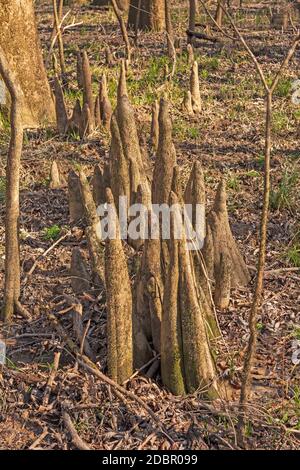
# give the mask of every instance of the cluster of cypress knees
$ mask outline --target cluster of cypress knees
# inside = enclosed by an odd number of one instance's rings
[[[109,376],[120,384],[127,380],[136,368],[141,368],[159,354],[162,383],[174,394],[181,395],[201,389],[211,399],[226,394],[226,385],[218,375],[213,352],[213,341],[220,336],[215,306],[220,310],[228,308],[232,288],[247,285],[250,279],[248,270],[231,231],[226,204],[226,186],[224,180],[219,183],[212,208],[206,215],[203,228],[195,226],[195,211],[198,204],[207,205],[203,171],[200,163],[194,163],[186,187],[182,185],[179,168],[176,163],[176,152],[172,139],[172,125],[168,101],[164,98],[154,103],[152,112],[151,141],[155,156],[153,172],[149,158],[141,148],[133,110],[128,97],[126,79],[126,64],[122,61],[118,90],[117,104],[114,112],[108,98],[106,76],[102,77],[99,94],[95,100],[92,91],[92,80],[87,54],[79,54],[77,71],[78,81],[83,90],[83,109],[78,100],[69,118],[59,80],[55,78],[55,92],[58,128],[61,133],[76,129],[82,137],[92,132],[95,127],[104,126],[111,131],[110,159],[103,165],[97,165],[90,181],[83,172],[69,171],[68,182],[70,219],[73,223],[83,219],[89,252],[90,271],[87,267],[79,249],[75,248],[72,255],[71,272],[74,279],[73,288],[77,291],[88,291],[91,282],[105,287],[107,306],[107,359]],[[205,233],[203,249],[188,250],[185,235],[179,241],[174,234],[174,217],[182,217],[180,211],[171,218],[171,239],[126,240],[140,261],[133,282],[129,275],[127,259],[118,226],[115,238],[102,241],[100,220],[96,210],[100,204],[109,203],[115,208],[115,219],[117,223],[119,196],[127,196],[129,204],[142,203],[151,215],[151,204],[191,204],[193,208],[191,223],[196,231],[200,229]],[[183,108],[191,114],[200,113],[201,105],[197,64],[188,53],[191,66],[190,90],[185,97]],[[57,164],[53,162],[51,170],[51,184],[54,189],[63,183]]]

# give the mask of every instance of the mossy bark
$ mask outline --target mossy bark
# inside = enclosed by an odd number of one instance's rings
[[[162,307],[164,292],[164,288],[161,275],[160,240],[148,238],[145,242],[142,260],[135,286],[134,330],[134,362],[136,367],[140,367],[151,359],[152,355],[150,344],[151,343],[156,353],[160,353],[161,343],[161,329]],[[149,220],[151,215],[149,212]]]
[[[179,288],[179,271],[178,248],[178,242],[171,234],[170,249],[170,261],[168,273],[166,277],[165,289],[165,293],[163,301],[163,310],[161,328],[161,368],[162,380],[165,386],[175,395],[183,395],[186,393],[184,372],[183,351],[180,310],[178,310]]]
[[[115,239],[107,238],[105,252],[105,273],[108,315],[107,322],[108,348],[108,366],[109,376],[117,382],[121,384],[130,377],[133,371],[132,321],[132,298],[131,287],[126,260],[122,245],[116,211],[114,209],[114,219],[116,226],[116,235]],[[114,205],[114,200],[111,192],[108,188],[107,193],[107,203]]]
[[[169,247],[170,260],[165,284],[162,321],[161,351],[162,359],[162,375],[164,384],[170,388],[172,392],[178,394],[191,393],[200,388],[211,398],[218,395],[219,389],[215,367],[210,348],[209,340],[205,323],[207,315],[205,298],[200,296],[195,277],[193,258],[187,246],[184,229],[179,240],[175,240],[174,223],[183,225],[183,221],[177,196],[172,192],[170,198],[170,204],[177,208],[172,215],[171,236]]]

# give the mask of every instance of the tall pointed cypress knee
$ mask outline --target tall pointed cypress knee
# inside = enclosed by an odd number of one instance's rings
[[[152,111],[151,132],[151,136],[150,136],[152,148],[156,152],[158,148],[159,136],[159,124],[158,120],[159,114],[159,105],[157,100],[156,99],[152,106]]]
[[[95,203],[97,207],[102,204],[105,204],[106,200],[106,188],[110,187],[110,178],[108,164],[105,164],[103,169],[98,165],[95,166],[92,181],[93,192],[93,196]]]
[[[197,114],[201,112],[202,106],[202,102],[200,92],[199,80],[198,69],[198,65],[197,61],[194,61],[191,71],[190,80],[190,89],[192,100],[192,104],[194,113]]]
[[[107,238],[105,250],[105,273],[107,300],[107,311],[108,309],[107,324],[108,356],[108,369],[109,375],[112,379],[121,384],[131,376],[133,371],[132,323],[132,297],[130,280],[128,272],[127,264],[120,237],[120,229],[111,189],[107,189],[107,203],[112,209],[112,220],[115,225],[115,239]]]
[[[82,138],[90,136],[93,130],[93,126],[94,116],[93,116],[87,103],[85,103],[83,107],[81,119],[81,123],[80,136]]]
[[[77,99],[73,109],[71,117],[69,121],[69,125],[68,126],[70,130],[74,131],[78,134],[80,134],[82,126],[82,113],[80,101]]]
[[[68,177],[68,185],[69,207],[69,215],[71,223],[77,222],[82,219],[83,219],[84,215],[84,209],[81,196],[80,187],[80,182],[78,174],[74,170],[70,170]]]
[[[193,106],[192,101],[192,96],[190,91],[189,89],[186,93],[185,91],[183,102],[182,104],[183,110],[188,116],[193,116],[194,114]]]
[[[95,126],[98,128],[100,128],[101,124],[100,104],[100,99],[98,94],[95,100],[95,107],[94,112]]]
[[[193,64],[195,60],[194,57],[194,50],[192,44],[188,44],[187,47],[187,53],[188,65],[191,67]]]
[[[149,237],[145,241],[141,265],[137,277],[135,285],[135,298],[133,323],[134,329],[134,361],[135,367],[139,368],[150,360],[152,356],[152,351],[150,345],[151,342],[155,351],[159,354],[161,346],[161,339],[160,335],[161,329],[162,307],[164,292],[164,288],[162,280],[161,271],[160,240]],[[149,230],[151,218],[153,215],[149,210]]]
[[[230,302],[231,280],[231,266],[230,261],[227,253],[223,254],[222,252],[220,262],[220,269],[218,273],[216,273],[216,281],[214,297],[215,304],[220,310],[224,310],[228,307]]]
[[[56,115],[57,125],[57,129],[60,134],[63,135],[66,133],[68,126],[68,116],[65,102],[63,92],[61,85],[57,76],[55,76],[54,80],[55,102]]]
[[[92,88],[92,77],[91,73],[89,60],[86,52],[85,50],[82,54],[82,60],[83,82],[83,104],[88,106],[91,116],[91,122],[92,128],[94,125],[94,102]]]
[[[77,59],[76,75],[78,87],[80,89],[82,89],[84,84],[83,73],[83,64],[82,55],[80,51],[77,51],[76,55]]]
[[[100,85],[99,93],[100,107],[100,111],[101,119],[103,126],[107,129],[111,128],[110,127],[111,120],[112,114],[112,106],[108,96],[107,83],[106,76],[107,75],[103,74]]]
[[[156,205],[167,204],[169,203],[169,198],[172,187],[174,168],[176,164],[176,153],[172,138],[172,124],[169,112],[169,103],[164,99],[160,99],[159,124],[159,140],[158,147],[153,175],[152,186],[152,203]],[[162,276],[164,282],[168,264],[168,245],[165,240],[161,240],[161,252]],[[160,222],[160,231],[162,232],[163,228],[162,224]]]
[[[111,137],[110,158],[109,162],[110,168],[110,178],[111,188],[114,198],[117,209],[119,209],[119,196],[125,196],[129,204],[131,199],[131,194],[130,171],[129,164],[124,154],[120,132],[115,114],[114,112],[111,121]]]
[[[52,189],[59,189],[63,187],[67,184],[63,174],[60,172],[59,167],[56,161],[54,160],[51,165],[50,176],[50,180],[49,187]]]
[[[174,214],[171,214],[171,221],[170,258],[170,262],[165,284],[165,293],[163,301],[163,307],[161,329],[161,368],[162,380],[165,386],[175,395],[183,395],[186,393],[185,384],[182,337],[180,312],[178,308],[179,288],[179,274],[178,241],[174,237]]]
[[[128,96],[127,86],[126,77],[126,69],[125,60],[122,60],[121,63],[119,80],[118,87],[118,100],[124,96]]]
[[[136,172],[136,178],[131,170],[131,204],[133,201],[133,194],[137,192],[138,186],[141,185],[143,192],[143,204],[148,207],[151,201],[151,192],[149,183],[146,174],[146,163],[141,152],[133,108],[127,96],[124,95],[118,99],[118,104],[115,112],[120,133],[124,153],[131,169]]]
[[[173,179],[173,170],[176,163],[176,153],[172,138],[172,124],[169,112],[169,104],[165,99],[161,99],[160,103],[159,120],[159,138],[157,154],[153,175],[152,190],[152,200],[153,204],[159,204],[168,203]]]
[[[200,251],[203,246],[206,235],[206,221],[205,217],[206,205],[206,194],[204,176],[200,162],[195,162],[192,169],[185,191],[184,198],[185,204],[190,204],[191,214],[191,219],[192,227],[195,233],[193,241],[189,240],[189,242],[194,244],[191,254],[193,260],[196,284],[198,295],[205,307],[205,309],[208,331],[210,337],[216,337],[220,336],[220,332],[216,316],[214,311],[212,297],[212,289],[211,278],[207,269],[204,258]],[[209,258],[208,263],[213,257],[213,248],[207,254]]]
[[[200,388],[205,390],[207,394],[211,399],[218,395],[219,389],[215,367],[212,355],[210,349],[209,341],[206,329],[205,322],[206,315],[205,306],[199,299],[195,282],[192,259],[186,245],[185,239],[179,242],[179,270],[180,274],[179,283],[179,305],[181,318],[182,340],[184,369],[186,390],[191,393]]]
[[[208,223],[210,227],[213,241],[214,251],[214,274],[215,278],[222,269],[221,266],[221,255],[223,254],[232,267],[225,270],[230,269],[231,275],[231,287],[246,286],[250,280],[249,272],[235,240],[232,234],[229,222],[226,199],[226,185],[225,180],[222,180],[218,187],[213,207],[208,216]]]

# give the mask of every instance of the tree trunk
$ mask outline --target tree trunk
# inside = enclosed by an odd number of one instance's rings
[[[144,30],[146,29],[159,31],[163,31],[165,28],[165,0],[132,0],[130,3],[128,23],[128,27],[132,29],[136,29],[135,28]]]
[[[169,58],[174,59],[172,60],[176,59],[175,57],[176,53],[174,45],[174,37],[172,21],[171,12],[171,5],[169,4],[169,0],[165,0],[165,10],[166,30],[167,34],[168,54]]]
[[[196,0],[189,0],[189,31],[194,32],[195,30],[196,14],[196,10],[197,4]],[[188,43],[191,44],[193,43],[193,36],[188,36]]]
[[[125,12],[128,10],[129,6],[129,0],[116,0],[117,5],[119,9],[121,12]],[[94,0],[93,3],[93,5],[102,6],[107,6],[111,4],[111,0]]]
[[[223,11],[222,7],[223,3],[223,0],[218,0],[218,2],[215,16],[215,20],[219,27],[223,26],[222,25],[223,19]]]
[[[6,177],[7,181],[6,196],[5,237],[5,276],[4,299],[1,317],[4,321],[10,321],[20,294],[20,274],[19,251],[18,223],[19,217],[19,186],[20,162],[22,150],[23,138],[23,130],[21,114],[23,96],[15,75],[10,69],[1,46],[0,47],[0,73],[10,94],[12,104],[10,117],[11,125],[11,135],[7,161]]]
[[[32,0],[0,0],[0,46],[2,47],[10,68],[15,74],[24,95],[24,102],[21,114],[23,127],[37,127],[42,124],[55,122],[55,111],[50,89],[43,61],[36,25]]]

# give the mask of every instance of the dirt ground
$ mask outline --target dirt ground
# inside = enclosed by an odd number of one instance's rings
[[[79,435],[92,449],[233,449],[237,447],[235,430],[243,357],[248,338],[247,322],[253,291],[253,279],[248,288],[234,290],[228,311],[217,313],[223,336],[216,346],[218,372],[231,384],[232,394],[227,401],[205,402],[200,392],[183,398],[174,397],[162,387],[159,372],[150,378],[142,374],[136,376],[125,385],[149,405],[163,426],[164,432],[136,401],[116,396],[113,388],[77,366],[76,359],[49,320],[49,314],[54,314],[73,338],[71,314],[66,298],[73,295],[69,272],[72,249],[79,246],[89,259],[83,228],[69,224],[67,190],[49,190],[49,173],[52,160],[56,160],[66,177],[69,170],[82,168],[91,176],[95,164],[102,163],[108,158],[109,136],[104,130],[96,131],[88,140],[80,141],[74,134],[62,139],[53,128],[26,132],[21,171],[21,219],[22,303],[32,315],[30,322],[16,316],[11,326],[0,325],[1,334],[7,340],[7,364],[0,369],[0,449],[74,449],[63,418],[63,410],[67,409]],[[199,41],[196,51],[199,67],[203,111],[198,118],[186,117],[180,105],[189,80],[186,50],[187,2],[174,1],[173,16],[176,34],[183,48],[177,50],[177,66],[173,81],[165,86],[166,40],[163,34],[141,33],[134,52],[128,80],[129,95],[134,105],[141,142],[149,149],[151,104],[163,92],[167,92],[171,103],[177,159],[185,182],[194,160],[201,161],[204,170],[209,207],[222,174],[227,180],[229,213],[232,230],[254,278],[259,244],[258,230],[262,203],[264,128],[264,103],[263,90],[252,63],[241,46],[227,38],[217,42]],[[268,236],[266,279],[263,305],[257,325],[259,335],[251,403],[247,415],[247,445],[253,449],[295,449],[299,447],[300,427],[300,396],[299,367],[294,360],[300,347],[300,203],[300,161],[299,138],[300,105],[293,104],[293,82],[298,79],[300,49],[278,83],[273,106],[272,189]],[[119,59],[125,54],[118,24],[112,11],[93,7],[71,10],[65,24],[80,23],[64,33],[67,73],[66,100],[70,109],[79,95],[76,83],[76,49],[87,50],[92,65],[95,93],[103,70],[107,73],[111,102],[115,103]],[[291,26],[286,32],[270,30],[267,10],[250,8],[231,12],[270,81],[276,72],[295,34]],[[85,324],[90,319],[89,338],[101,371],[106,372],[106,318],[105,291],[96,291],[78,298],[83,307]],[[8,124],[4,122],[0,131],[0,276],[3,283],[4,257],[4,228],[5,164],[9,135]],[[49,1],[36,1],[37,20],[45,57],[49,51],[52,17]],[[54,352],[60,349],[62,355],[48,405],[41,404],[53,363]],[[106,67],[104,50],[108,44],[112,50],[117,64]],[[128,249],[129,264],[133,281],[135,259]],[[43,252],[64,235],[63,239],[44,257]],[[36,268],[31,276],[25,275],[39,256]],[[203,14],[199,22],[204,25],[206,18]],[[54,73],[49,69],[50,83]]]

